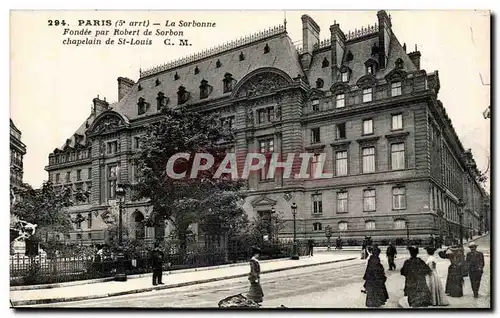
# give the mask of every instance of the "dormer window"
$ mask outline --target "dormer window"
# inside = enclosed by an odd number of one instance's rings
[[[316,81],[316,88],[323,88],[324,84],[324,80],[320,78],[319,77]]]
[[[322,62],[322,68],[325,68],[329,66],[329,62],[327,58],[325,57]]]
[[[266,43],[265,47],[264,48],[264,54],[266,54],[270,52],[270,48],[268,44]]]
[[[177,72],[176,72],[174,76],[174,80],[178,80],[180,78]]]
[[[221,63],[220,60],[217,60],[216,64],[216,68],[220,68],[221,67]]]
[[[345,71],[341,73],[341,81],[344,82],[348,82],[349,80],[349,73],[346,71]]]
[[[343,94],[337,94],[335,100],[335,104],[336,108],[341,108],[345,107],[345,94],[341,93]]]
[[[139,83],[138,87],[138,91],[142,91],[142,89],[143,89],[141,85]]]
[[[204,78],[201,82],[200,89],[200,99],[208,98],[208,97],[211,92],[211,87],[205,79]]]
[[[194,72],[195,76],[197,74],[199,74],[199,69],[196,65]]]
[[[243,53],[244,52],[240,52],[239,59],[239,61],[241,61],[245,60],[245,57]]]
[[[233,90],[233,86],[234,80],[231,73],[227,73],[224,75],[223,84],[223,92],[226,93],[230,92]]]
[[[155,86],[159,86],[161,83],[159,79],[156,79],[155,84]]]
[[[177,93],[178,97],[178,105],[181,105],[185,103],[189,98],[189,92],[186,91],[185,87],[181,85],[179,88]]]
[[[145,99],[141,97],[141,99],[140,97],[137,104],[138,108],[138,115],[141,115],[146,113],[147,109],[149,104],[146,101],[145,103]]]
[[[313,99],[312,102],[312,111],[314,112],[318,112],[320,110],[320,106],[319,99]]]
[[[349,62],[353,60],[353,53],[349,50],[346,57],[346,62]]]
[[[161,110],[161,108],[165,107],[167,102],[167,98],[165,97],[163,92],[159,92],[157,95],[157,110]]]
[[[366,67],[366,73],[369,74],[373,74],[375,73],[374,69],[374,65],[370,65]]]
[[[399,80],[398,82],[395,82],[391,83],[391,96],[398,96],[402,94],[402,84]]]

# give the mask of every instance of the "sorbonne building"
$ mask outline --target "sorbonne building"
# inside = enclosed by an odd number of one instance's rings
[[[322,164],[333,177],[320,179],[284,179],[279,171],[272,180],[264,174],[249,177],[245,207],[249,217],[267,217],[274,212],[283,212],[286,227],[278,234],[280,238],[290,238],[293,232],[292,202],[297,204],[296,223],[298,238],[325,238],[325,227],[330,226],[333,237],[360,238],[367,235],[377,239],[427,238],[431,235],[459,237],[459,212],[464,211],[463,224],[466,231],[483,232],[484,199],[486,194],[476,179],[479,173],[470,150],[464,149],[438,96],[440,85],[438,71],[428,73],[420,68],[421,52],[407,52],[406,45],[399,42],[392,30],[391,17],[384,11],[378,11],[376,25],[345,33],[337,23],[330,26],[329,39],[320,41],[320,28],[310,16],[302,15],[303,36],[301,47],[296,47],[287,34],[285,26],[279,26],[207,51],[141,72],[138,81],[118,77],[118,102],[110,104],[104,99],[94,98],[91,114],[62,147],[49,154],[48,177],[59,186],[72,185],[75,190],[88,190],[91,194],[89,201],[71,208],[70,213],[85,218],[66,239],[88,243],[100,243],[104,237],[102,214],[110,207],[116,207],[116,183],[136,182],[137,170],[129,158],[140,146],[138,137],[145,125],[158,119],[160,107],[184,105],[193,111],[216,112],[235,132],[233,150],[239,153],[259,152],[298,153],[309,152],[313,154],[310,172]],[[140,222],[150,213],[146,202],[132,202],[127,192],[124,207],[124,221],[131,237],[150,239],[156,234]],[[168,224],[160,236],[170,231]],[[294,172],[300,167],[294,162]]]
[[[10,118],[10,181],[11,187],[19,187],[23,182],[23,171],[24,173],[23,164],[23,158],[26,153],[26,145],[21,141],[21,137],[22,133],[15,125]]]

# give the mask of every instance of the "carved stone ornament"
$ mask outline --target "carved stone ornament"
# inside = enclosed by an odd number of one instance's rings
[[[361,88],[367,88],[375,86],[376,82],[376,78],[371,74],[368,74],[363,76],[357,81],[356,85]]]
[[[278,104],[275,108],[275,119],[277,120],[281,120],[281,106],[279,105]]]
[[[247,124],[249,125],[253,125],[254,123],[254,115],[252,110],[250,108],[247,112]]]
[[[239,90],[237,97],[250,96],[248,97],[257,96],[272,92],[280,88],[289,85],[285,78],[277,74],[267,72],[257,75],[253,78],[246,82]]]
[[[114,130],[118,128],[123,125],[123,121],[118,118],[114,116],[106,116],[100,120],[99,124],[95,127],[94,132],[101,133],[108,132],[106,131]]]

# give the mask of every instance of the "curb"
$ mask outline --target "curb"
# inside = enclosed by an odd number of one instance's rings
[[[230,275],[226,276],[187,282],[173,284],[156,287],[149,287],[126,291],[110,293],[98,295],[81,296],[62,298],[35,299],[31,300],[11,301],[12,307],[42,304],[79,301],[119,296],[130,294],[140,293],[159,290],[169,289],[193,285],[213,282],[237,278],[247,277],[248,273],[244,274]],[[343,259],[312,264],[297,265],[291,267],[281,268],[263,271],[260,273],[271,273],[315,266],[330,264],[359,259],[356,257]]]
[[[103,278],[99,278],[88,280],[83,280],[68,282],[57,283],[47,284],[31,285],[19,286],[11,286],[9,291],[23,291],[30,290],[51,289],[56,288],[76,286],[80,285],[91,284],[114,281],[114,277],[107,277]],[[193,268],[181,269],[179,270],[163,271],[163,275],[167,275],[202,271],[206,271],[224,268],[228,268],[248,265],[248,262],[239,262],[241,263],[236,263],[213,266],[205,267]],[[132,279],[142,278],[151,276],[151,272],[139,274],[132,275],[128,275],[127,278]],[[289,259],[289,257],[278,259],[272,259],[260,261],[261,264],[264,263],[280,261]]]

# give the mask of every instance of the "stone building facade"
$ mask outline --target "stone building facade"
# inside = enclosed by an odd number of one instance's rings
[[[10,122],[10,181],[11,187],[19,187],[23,182],[23,158],[26,153],[26,145],[21,141],[21,137],[22,133],[15,125],[11,119]]]
[[[326,226],[330,226],[333,237],[358,238],[368,235],[378,239],[415,238],[428,238],[430,234],[457,237],[459,232],[459,201],[464,201],[464,226],[477,233],[482,226],[484,189],[475,181],[478,174],[471,152],[464,149],[438,96],[440,84],[438,71],[429,73],[420,68],[420,51],[407,52],[406,44],[401,44],[392,30],[391,17],[384,11],[378,11],[376,24],[354,32],[345,33],[337,23],[331,25],[325,40],[320,41],[320,28],[310,16],[302,15],[303,35],[301,48],[295,46],[282,25],[213,49],[142,72],[138,81],[118,77],[118,102],[110,104],[104,99],[95,98],[90,116],[66,143],[49,155],[48,177],[59,186],[72,185],[75,190],[91,191],[90,201],[69,210],[74,215],[80,213],[86,220],[68,238],[85,242],[100,242],[103,238],[101,215],[111,207],[116,207],[115,184],[135,181],[137,169],[130,161],[131,154],[140,147],[138,140],[144,125],[157,119],[161,107],[183,105],[200,112],[215,112],[234,129],[236,138],[232,149],[237,153],[261,152],[282,154],[311,152],[310,173],[322,166],[331,178],[285,179],[280,171],[271,179],[255,173],[249,177],[245,209],[250,217],[267,217],[274,212],[283,212],[286,227],[278,235],[282,238],[292,237],[293,228],[291,204],[297,203],[296,225],[299,238],[324,238]],[[154,231],[142,227],[141,222],[149,213],[147,202],[132,202],[127,192],[124,208],[124,219],[131,236],[151,238]],[[292,165],[292,172],[300,171],[300,163],[296,159]],[[244,165],[244,159],[238,159],[238,166]],[[170,230],[167,224],[164,234]]]

